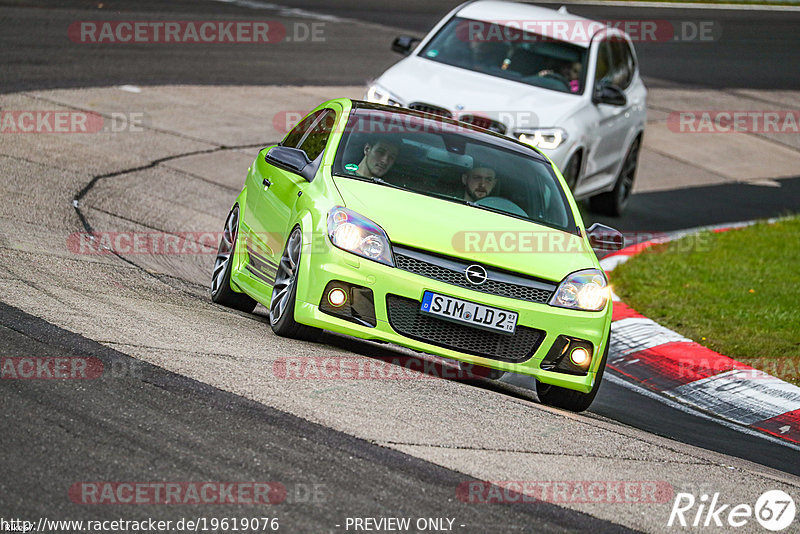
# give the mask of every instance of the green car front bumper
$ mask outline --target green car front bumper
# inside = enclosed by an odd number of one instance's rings
[[[295,309],[295,321],[364,339],[385,341],[420,351],[490,368],[533,376],[542,382],[583,392],[590,391],[606,348],[611,320],[611,301],[599,312],[577,311],[480,292],[449,284],[424,276],[362,258],[334,247],[325,237],[304,241]],[[449,329],[459,329],[458,325],[435,318],[421,317],[421,321],[434,321],[438,333],[433,333],[429,327],[421,331],[408,331],[398,327],[398,317],[419,309],[424,291],[430,291],[518,313],[517,334],[528,329],[540,332],[525,358],[504,358],[505,361],[456,350],[447,342]],[[369,289],[374,303],[374,326],[336,316],[319,307],[327,297],[325,289],[331,281],[339,281]],[[541,364],[560,335],[587,341],[593,346],[591,363],[587,374],[581,375],[542,369]],[[461,327],[478,336],[473,342],[480,342],[480,336],[487,335],[487,347],[492,345],[492,336],[505,336],[509,334],[488,334],[471,327]]]

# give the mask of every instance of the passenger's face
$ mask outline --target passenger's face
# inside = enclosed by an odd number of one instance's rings
[[[490,195],[496,184],[496,178],[494,170],[487,168],[475,168],[462,176],[462,181],[465,187],[467,195],[473,200],[479,200]]]
[[[366,169],[359,170],[359,173],[372,177],[383,177],[391,168],[398,154],[398,147],[385,142],[380,141],[372,145],[366,145],[364,150]]]
[[[578,80],[581,74],[582,66],[580,63],[575,62],[571,66],[568,71],[568,75],[570,80]]]

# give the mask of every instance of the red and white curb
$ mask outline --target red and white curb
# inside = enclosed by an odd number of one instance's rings
[[[746,429],[771,435],[794,444],[800,444],[800,388],[707,348],[645,317],[623,303],[616,295],[612,295],[614,303],[611,329],[612,333],[607,366],[630,382],[666,398]],[[633,256],[656,244],[666,242],[703,230],[722,231],[747,225],[752,223],[742,223],[723,227],[704,228],[673,234],[627,247],[603,258],[600,263],[607,273]]]

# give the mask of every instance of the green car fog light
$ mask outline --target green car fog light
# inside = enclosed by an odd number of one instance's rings
[[[587,350],[583,347],[577,347],[571,352],[570,356],[571,362],[580,367],[584,367],[590,359],[590,355]]]
[[[574,375],[586,375],[592,363],[592,356],[594,352],[594,345],[587,340],[563,335],[559,335],[540,364],[540,368],[550,371]]]
[[[319,310],[327,314],[368,327],[373,327],[377,326],[373,293],[371,289],[339,280],[332,280],[326,285],[319,302]]]
[[[347,295],[345,291],[340,288],[336,287],[328,292],[327,298],[329,303],[336,308],[340,307],[346,303],[347,299]]]

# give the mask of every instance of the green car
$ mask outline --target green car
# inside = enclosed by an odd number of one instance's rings
[[[280,144],[262,149],[247,173],[245,184],[228,215],[213,272],[211,290],[213,302],[250,313],[259,302],[269,309],[271,327],[277,335],[307,339],[324,329],[360,338],[388,342],[459,361],[463,367],[486,368],[493,379],[508,371],[534,376],[541,402],[575,411],[586,410],[597,393],[607,358],[611,319],[610,289],[592,247],[620,248],[623,240],[617,231],[597,224],[587,232],[563,178],[552,162],[531,146],[475,126],[416,111],[339,98],[321,104],[291,130]]]

